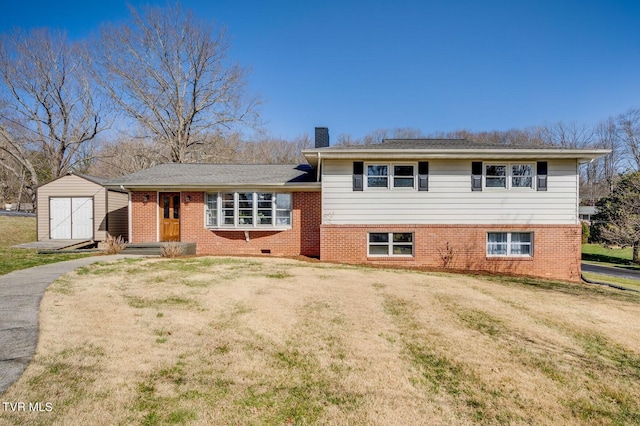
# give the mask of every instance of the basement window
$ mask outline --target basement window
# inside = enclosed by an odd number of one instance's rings
[[[527,257],[533,257],[533,233],[529,232],[487,232],[487,256]]]
[[[374,232],[368,234],[368,256],[405,256],[403,257],[413,256],[414,241],[413,233]]]

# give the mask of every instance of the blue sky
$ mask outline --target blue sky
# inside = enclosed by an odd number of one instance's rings
[[[261,109],[267,130],[275,137],[293,138],[304,133],[312,134],[315,126],[328,126],[333,140],[342,133],[358,138],[378,128],[413,127],[428,133],[466,129],[474,131],[503,130],[557,122],[591,124],[640,105],[640,0],[512,1],[483,0],[419,1],[400,0],[384,1],[185,0],[181,3],[200,17],[225,25],[231,38],[231,58],[252,69],[249,79],[251,91],[262,96],[265,102]],[[22,0],[3,3],[0,19],[0,33],[15,28],[47,27],[66,29],[73,38],[82,38],[98,28],[101,22],[127,18],[126,1]],[[130,1],[131,4],[162,4],[166,1]]]

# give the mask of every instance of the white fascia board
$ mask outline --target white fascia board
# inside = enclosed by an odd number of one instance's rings
[[[251,190],[298,192],[304,191],[313,192],[321,190],[321,183],[311,182],[313,183],[302,183],[296,184],[292,183],[286,184],[249,184],[245,183],[239,184],[230,183],[220,184],[180,185],[175,184],[173,185],[169,184],[165,185],[159,184],[150,185],[134,184],[123,186],[129,191],[137,191],[150,190],[164,192],[183,192],[190,191],[192,192],[216,190],[231,190],[236,191],[244,189]]]
[[[514,149],[510,150],[498,149],[469,149],[447,150],[398,150],[376,149],[363,149],[359,150],[338,150],[330,151],[322,150],[322,159],[371,160],[380,160],[384,159],[393,160],[407,159],[409,160],[430,159],[555,159],[577,159],[581,162],[592,160],[610,153],[610,150],[602,149]],[[310,165],[317,161],[319,151],[302,151]]]

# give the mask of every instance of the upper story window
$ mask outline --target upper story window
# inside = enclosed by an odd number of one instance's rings
[[[485,188],[502,188],[506,189],[519,188],[533,188],[534,176],[534,165],[527,163],[505,163],[501,164],[487,163],[484,168],[485,176]]]
[[[533,179],[534,169],[533,164],[511,164],[511,188],[533,188]]]
[[[416,175],[415,174],[416,168],[414,164],[367,164],[366,169],[366,184],[367,188],[381,188],[385,189],[402,188],[415,188]]]
[[[393,165],[394,175],[393,186],[397,188],[415,188],[415,182],[414,165]]]
[[[205,226],[213,228],[289,228],[291,224],[292,197],[290,193],[248,192],[226,192],[224,193],[212,193],[206,194],[205,207]]]
[[[389,180],[388,169],[389,169],[388,165],[367,165],[367,188],[388,188],[388,178]]]

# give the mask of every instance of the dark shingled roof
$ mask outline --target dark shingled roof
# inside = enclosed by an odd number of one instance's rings
[[[136,173],[112,179],[107,182],[107,186],[185,186],[248,185],[252,184],[261,185],[280,185],[294,183],[304,183],[315,182],[315,171],[310,165],[251,165],[243,164],[239,165],[217,164],[186,164],[168,163],[149,168]]]

